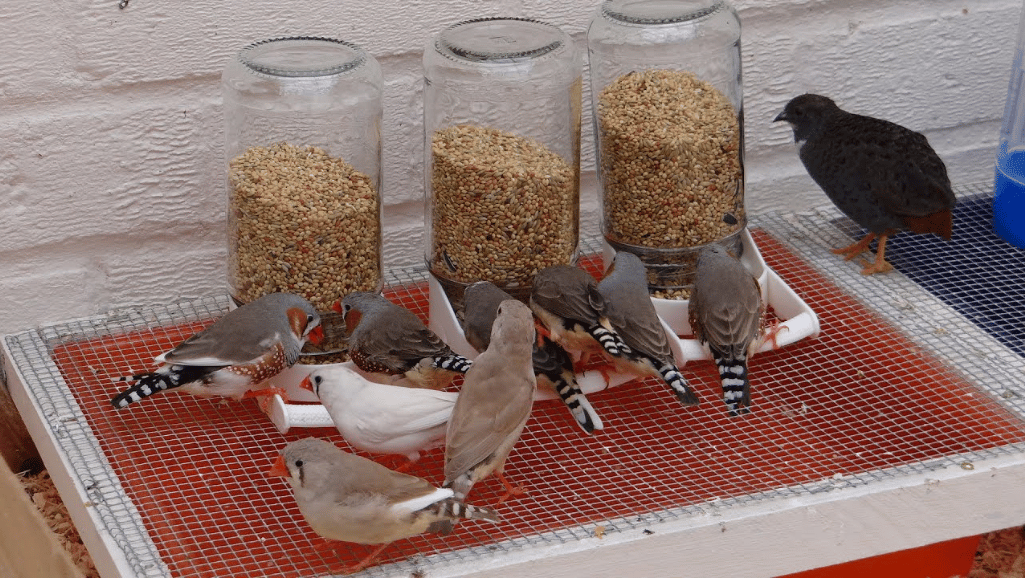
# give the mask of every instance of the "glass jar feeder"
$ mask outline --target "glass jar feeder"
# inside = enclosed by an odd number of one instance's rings
[[[331,305],[350,291],[374,291],[382,289],[381,168],[382,74],[377,61],[357,45],[330,38],[296,37],[265,40],[244,47],[226,66],[222,74],[222,93],[224,99],[228,197],[228,287],[235,304],[244,304],[270,292],[292,292],[307,298],[322,312],[330,312]]]
[[[662,0],[605,0],[591,23],[587,35],[599,181],[601,185],[603,238],[611,248],[635,253],[647,265],[650,287],[658,297],[687,297],[701,246],[720,242],[739,257],[742,231],[747,226],[744,207],[743,134],[740,22],[735,10],[723,0],[666,1]]]
[[[488,280],[518,298],[527,298],[535,273],[549,265],[575,263],[579,246],[579,176],[582,64],[580,56],[569,36],[554,26],[534,20],[513,18],[489,18],[461,22],[444,30],[429,42],[424,53],[425,187],[426,260],[429,271],[439,281],[452,304],[459,310],[464,287],[475,281]]]

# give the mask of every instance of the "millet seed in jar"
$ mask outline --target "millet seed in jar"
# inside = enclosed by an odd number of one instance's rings
[[[718,241],[745,226],[741,158],[741,136],[737,113],[727,97],[710,84],[688,72],[652,69],[622,75],[601,91],[598,106],[601,146],[601,167],[603,182],[604,233],[611,241],[646,247],[690,247]],[[728,213],[737,218],[734,224],[725,223],[722,216]]]
[[[324,149],[281,142],[268,147],[254,146],[229,162],[229,281],[235,301],[246,303],[266,294],[279,291],[299,294],[310,300],[319,311],[328,311],[334,302],[350,292],[379,290],[382,282],[380,212],[378,195],[370,179],[339,158],[331,157]]]
[[[537,271],[550,265],[571,263],[574,258],[578,243],[579,187],[576,168],[538,142],[499,130],[472,125],[458,125],[436,131],[432,138],[432,237],[429,266],[436,276],[461,283],[488,280],[503,288],[517,287],[529,288]]]

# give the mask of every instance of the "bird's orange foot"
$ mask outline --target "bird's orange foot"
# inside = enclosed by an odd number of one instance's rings
[[[874,233],[869,233],[859,241],[848,246],[831,250],[832,253],[837,254],[844,255],[845,260],[849,261],[865,251],[868,250],[870,244],[876,237]]]
[[[862,262],[865,266],[861,270],[861,275],[869,275],[879,273],[884,273],[894,269],[892,265],[884,259],[877,259],[874,261],[869,261],[862,258]]]
[[[510,498],[514,497],[518,497],[527,494],[527,490],[522,487],[510,485],[497,502],[496,506],[500,505]]]
[[[243,399],[253,398],[257,398],[259,407],[265,414],[269,414],[272,401],[274,395],[279,395],[285,403],[288,403],[289,399],[284,389],[272,386],[248,391],[243,395]]]
[[[386,543],[376,547],[373,551],[357,563],[337,568],[331,569],[331,572],[345,575],[352,574],[362,571],[373,563],[379,555],[391,543]]]
[[[591,362],[595,354],[594,352],[588,351],[580,352],[580,358],[573,361],[573,369],[575,374],[582,374]]]
[[[789,331],[789,327],[777,320],[763,329],[762,342],[771,341],[773,350],[777,349],[780,347],[777,340],[778,334],[782,331]]]
[[[505,487],[505,491],[496,504],[496,506],[500,505],[511,497],[516,497],[526,495],[528,491],[524,488],[519,486],[514,486],[508,482],[508,481],[502,473],[498,473],[499,479]]]
[[[264,388],[248,391],[243,395],[243,399],[264,397],[265,396],[269,397],[276,394],[281,396],[284,401],[290,401],[284,388],[269,386]]]
[[[599,367],[598,370],[602,376],[606,384],[606,388],[611,385],[611,377],[616,369],[613,365],[606,364]]]

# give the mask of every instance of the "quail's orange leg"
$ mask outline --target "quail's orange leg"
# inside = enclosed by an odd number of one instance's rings
[[[849,261],[858,255],[867,250],[872,240],[876,239],[876,234],[870,232],[859,241],[848,246],[830,250],[835,254],[839,254],[844,255],[845,259]]]
[[[862,261],[865,266],[860,272],[864,275],[869,275],[877,273],[882,273],[893,270],[893,266],[886,261],[884,257],[887,238],[887,233],[879,237],[878,247],[876,257],[874,263],[863,259]]]

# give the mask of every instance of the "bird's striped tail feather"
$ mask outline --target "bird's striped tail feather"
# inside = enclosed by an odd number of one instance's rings
[[[454,353],[446,356],[440,356],[433,358],[433,365],[440,369],[456,372],[464,375],[472,365],[472,361],[460,355]]]
[[[695,406],[699,405],[699,398],[685,379],[677,367],[677,366],[671,363],[667,363],[658,368],[658,372],[663,380],[670,388],[674,393],[679,401],[686,406]]]
[[[422,511],[429,512],[440,519],[431,523],[427,531],[431,533],[446,535],[452,532],[455,523],[460,520],[486,520],[492,522],[500,522],[500,518],[496,511],[492,508],[473,506],[453,497],[436,502],[427,507]]]
[[[566,405],[574,419],[585,432],[590,434],[596,429],[603,429],[603,423],[585,396],[576,380],[572,357],[560,346],[545,336],[541,336],[540,342],[536,347],[533,354],[534,369],[536,373],[550,381],[553,388]]]
[[[601,346],[608,354],[614,357],[621,357],[632,352],[631,348],[626,344],[618,334],[600,325],[596,325],[589,328],[588,332]]]
[[[457,519],[474,519],[487,520],[493,522],[499,522],[500,518],[496,511],[491,508],[471,505],[454,498],[448,498],[437,502],[428,507],[440,516]]]
[[[111,399],[111,403],[115,408],[120,409],[159,392],[176,388],[187,383],[202,379],[211,369],[199,366],[167,365],[155,371],[118,378],[115,382],[136,382]]]
[[[748,373],[746,356],[742,357],[729,357],[713,352],[713,356],[719,371],[723,392],[723,398],[731,417],[750,412],[750,383],[748,377]]]
[[[579,386],[572,369],[567,373],[561,372],[553,382],[555,390],[563,401],[578,424],[587,433],[592,433],[596,429],[603,429],[603,423]]]

